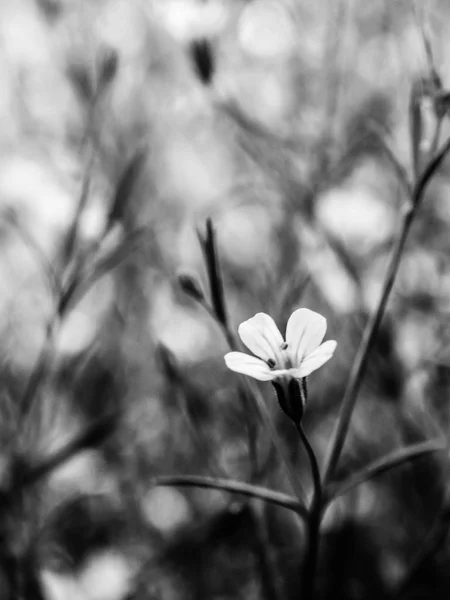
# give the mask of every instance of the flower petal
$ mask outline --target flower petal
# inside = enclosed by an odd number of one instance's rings
[[[276,325],[274,320],[268,315],[264,313],[257,313],[254,317],[244,322],[239,326],[238,331],[240,338],[247,348],[257,356],[266,361],[270,359],[274,360],[279,367],[283,367],[283,361],[281,347],[284,341],[281,333]]]
[[[325,335],[327,327],[327,321],[322,315],[306,308],[302,308],[295,311],[288,320],[286,332],[286,340],[288,344],[288,350],[294,367],[301,367],[302,360],[318,348]]]
[[[239,352],[231,352],[226,354],[224,358],[227,366],[231,370],[254,378],[261,381],[268,381],[273,379],[273,375],[268,365],[261,359]]]
[[[306,377],[312,372],[319,368],[332,357],[337,345],[337,342],[333,340],[326,341],[315,350],[303,359],[302,363],[299,369],[300,377]]]

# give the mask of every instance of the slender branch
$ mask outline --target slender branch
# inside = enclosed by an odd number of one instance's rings
[[[365,467],[353,474],[346,480],[331,486],[327,496],[327,502],[331,502],[341,495],[345,494],[353,489],[357,486],[375,477],[406,463],[423,457],[429,454],[446,450],[448,447],[448,442],[441,440],[433,440],[415,444],[411,446],[397,450],[381,458],[374,461]]]
[[[153,479],[151,484],[158,486],[200,487],[201,488],[221,490],[222,491],[241,495],[260,500],[289,509],[295,512],[305,520],[307,516],[306,511],[297,498],[286,494],[268,489],[264,487],[234,480],[193,475],[178,475],[173,476],[160,476]]]
[[[332,439],[326,465],[324,480],[324,488],[332,479],[342,451],[354,408],[365,372],[369,354],[378,331],[394,284],[407,239],[420,207],[426,189],[432,177],[450,150],[450,137],[436,155],[427,165],[414,187],[411,198],[411,205],[405,213],[401,231],[393,251],[384,282],[380,299],[377,307],[366,327],[352,367],[342,403],[339,416]]]

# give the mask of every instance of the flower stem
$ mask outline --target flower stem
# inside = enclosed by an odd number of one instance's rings
[[[396,244],[392,254],[384,282],[380,299],[377,307],[366,327],[352,367],[342,403],[339,416],[330,446],[323,483],[324,489],[332,479],[343,448],[354,408],[365,372],[368,360],[368,356],[379,329],[396,277],[407,239],[422,202],[425,191],[432,177],[450,150],[450,137],[426,167],[413,188],[410,205],[405,213],[401,230]]]
[[[300,597],[304,600],[313,600],[316,576],[318,558],[320,539],[320,527],[322,515],[322,487],[319,467],[315,453],[308,439],[300,422],[297,422],[296,427],[303,445],[307,453],[311,469],[314,487],[313,497],[311,503],[308,516],[307,525],[308,537],[302,577],[301,592]]]
[[[314,493],[311,505],[311,510],[316,505],[322,505],[322,488],[320,472],[316,456],[314,451],[307,437],[301,424],[296,422],[296,428],[302,443],[307,453],[310,464],[313,479],[314,489]]]
[[[315,584],[319,550],[320,536],[321,511],[318,505],[310,513],[307,525],[308,536],[306,554],[303,566],[301,589],[300,598],[303,600],[315,600]]]

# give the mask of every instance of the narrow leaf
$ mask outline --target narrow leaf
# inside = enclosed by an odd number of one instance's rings
[[[392,469],[435,452],[440,452],[446,450],[448,446],[447,442],[443,440],[432,440],[430,441],[422,442],[403,448],[394,451],[386,456],[376,460],[367,466],[353,474],[347,479],[332,486],[328,494],[329,500],[331,501],[353,489],[357,486],[367,481]]]
[[[203,252],[205,260],[208,276],[211,294],[211,301],[215,316],[220,323],[227,328],[227,317],[224,294],[224,286],[218,256],[215,230],[212,221],[209,217],[206,222],[206,232],[204,236],[199,231],[198,235]]]
[[[196,487],[219,490],[231,493],[235,493],[254,498],[292,510],[304,518],[306,518],[306,511],[301,505],[298,499],[292,496],[256,485],[229,479],[209,477],[193,475],[185,475],[183,476],[161,476],[153,479],[153,484],[159,486]]]

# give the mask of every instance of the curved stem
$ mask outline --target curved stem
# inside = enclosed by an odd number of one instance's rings
[[[319,466],[317,460],[315,453],[305,433],[301,423],[296,423],[296,427],[303,445],[307,453],[311,468],[314,486],[314,492],[307,521],[308,531],[308,540],[303,568],[302,584],[300,597],[304,600],[313,600],[315,584],[320,540],[320,528],[322,512],[322,486]]]
[[[220,490],[231,493],[235,493],[260,500],[286,508],[295,512],[304,519],[308,517],[306,511],[297,498],[259,486],[246,483],[234,480],[201,476],[193,475],[188,475],[180,476],[176,475],[174,476],[163,476],[157,477],[152,480],[153,485],[162,486],[196,487]]]
[[[319,467],[315,453],[307,437],[301,424],[297,422],[296,427],[303,445],[307,453],[310,464],[314,487],[314,493],[311,505],[311,509],[316,505],[321,505],[322,501],[322,487]]]

